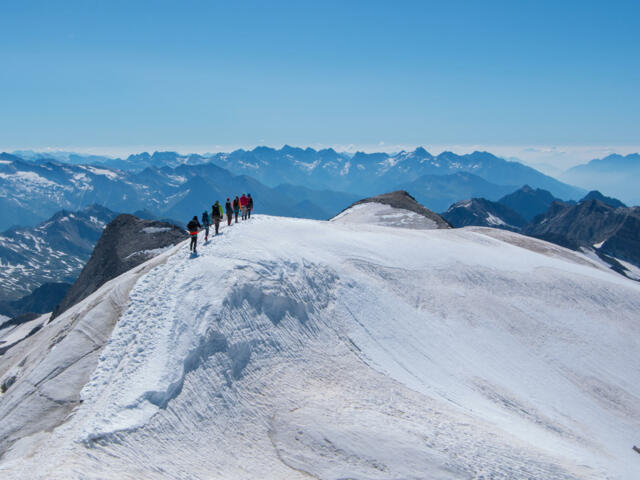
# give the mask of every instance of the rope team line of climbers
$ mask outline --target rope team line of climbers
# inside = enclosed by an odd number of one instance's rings
[[[219,234],[219,230],[220,224],[224,217],[222,206],[217,199],[211,208],[211,214],[205,210],[201,215],[202,224],[195,215],[187,225],[187,230],[191,238],[190,245],[190,251],[195,254],[197,253],[197,239],[199,231],[205,229],[205,243],[209,238],[209,230],[212,224],[214,228],[214,236]],[[236,196],[233,202],[227,197],[224,209],[224,213],[226,213],[227,225],[231,227],[233,218],[235,217],[235,223],[238,223],[238,216],[241,212],[241,219],[244,220],[250,219],[254,204],[250,193],[246,195],[243,193],[240,197]]]

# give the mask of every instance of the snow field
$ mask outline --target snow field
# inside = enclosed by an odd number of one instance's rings
[[[199,248],[199,256],[191,259],[186,244],[162,255],[164,261],[137,279],[127,304],[80,394],[83,401],[68,420],[49,434],[39,434],[16,443],[0,464],[3,477],[15,479],[28,472],[36,478],[280,478],[576,479],[634,479],[640,471],[640,460],[631,449],[640,428],[640,367],[635,359],[640,345],[640,286],[601,267],[579,254],[509,232],[486,229],[422,230],[258,216],[228,229]]]
[[[355,205],[337,215],[332,221],[338,223],[375,225],[399,227],[413,229],[438,229],[436,222],[424,216],[412,211],[393,207],[389,205],[374,202]]]

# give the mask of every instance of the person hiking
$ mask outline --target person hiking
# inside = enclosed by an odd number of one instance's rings
[[[212,210],[211,214],[212,220],[215,230],[215,235],[218,235],[219,230],[219,226],[222,218],[222,211],[219,203],[216,199],[216,202],[212,206]]]
[[[205,232],[205,242],[208,241],[210,223],[209,216],[207,211],[202,212],[202,219],[201,217],[202,223],[203,228],[204,226]]]
[[[240,201],[238,196],[237,195],[233,201],[233,210],[235,218],[235,223],[238,223],[238,216],[240,209]]]
[[[248,194],[247,212],[247,216],[249,219],[251,215],[251,211],[253,210],[253,199],[251,196],[251,194]]]
[[[190,247],[190,252],[196,253],[197,244],[197,240],[198,230],[202,227],[198,220],[197,216],[194,216],[187,226],[187,229],[191,238]]]
[[[242,212],[242,220],[246,220],[247,218],[247,209],[248,199],[244,193],[243,193],[240,199],[240,204]]]
[[[230,198],[227,198],[225,205],[225,209],[227,217],[228,225],[229,226],[231,225],[233,212],[232,204],[230,200]]]

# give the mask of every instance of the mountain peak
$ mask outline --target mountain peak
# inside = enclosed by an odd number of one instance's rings
[[[597,200],[610,206],[614,208],[623,207],[627,207],[624,203],[619,200],[615,198],[606,196],[597,190],[593,190],[588,193],[581,201],[582,202],[592,200]]]
[[[416,148],[413,153],[418,156],[423,156],[421,157],[430,156],[432,155],[425,149],[421,146],[420,146]]]
[[[363,199],[355,203],[336,216],[332,220],[344,223],[368,223],[409,228],[425,229],[433,229],[450,228],[449,223],[436,213],[428,209],[416,201],[414,197],[404,190],[395,191]],[[402,211],[411,212],[406,219],[397,220],[394,216],[400,216]],[[366,209],[362,208],[374,204],[382,205],[389,208],[383,209],[373,207]]]

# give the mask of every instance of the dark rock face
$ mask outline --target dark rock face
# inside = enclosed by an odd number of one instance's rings
[[[516,212],[529,223],[535,216],[539,215],[547,211],[553,202],[559,200],[552,195],[549,191],[541,189],[534,189],[526,185],[518,190],[501,198],[498,202],[508,207]]]
[[[145,220],[126,214],[121,214],[108,224],[98,242],[88,262],[63,300],[56,308],[53,313],[52,318],[56,317],[72,306],[96,291],[101,285],[149,259],[159,253],[158,249],[162,249],[176,244],[188,238],[186,231],[178,226],[164,222],[151,220]]]
[[[417,213],[435,222],[439,228],[451,228],[450,224],[438,214],[426,208],[419,203],[407,192],[402,190],[392,192],[368,198],[356,202],[348,208],[350,208],[356,205],[367,203],[381,203],[395,208],[407,210]]]
[[[625,217],[623,222],[619,228],[610,236],[600,248],[601,252],[629,262],[640,267],[640,207],[628,208],[626,212],[622,213]]]
[[[40,314],[52,311],[60,301],[64,298],[71,286],[71,283],[46,283],[35,289],[32,293],[17,300],[0,302],[0,314],[12,317],[18,316],[30,312],[36,314]]]
[[[504,229],[514,231],[518,231],[527,223],[518,213],[506,206],[500,203],[490,201],[483,198],[474,198],[453,204],[447,211],[441,214],[443,218],[456,228],[467,226],[483,226]]]
[[[581,201],[595,200],[599,200],[604,203],[614,208],[622,207],[626,207],[626,205],[618,199],[611,197],[604,196],[603,194],[596,190],[593,190],[586,195]]]
[[[627,208],[623,207],[615,208],[598,200],[587,200],[574,205],[570,205],[558,202],[554,202],[548,212],[535,218],[523,231],[525,234],[539,238],[573,249],[584,247],[596,250],[600,254],[618,258],[640,266],[640,207]]]

